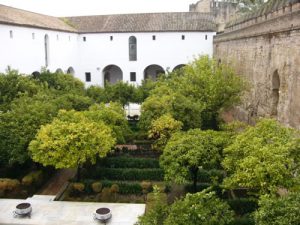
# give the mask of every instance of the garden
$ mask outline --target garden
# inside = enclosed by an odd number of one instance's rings
[[[236,121],[227,124],[222,118],[223,113],[240,103],[250,87],[243,77],[234,73],[230,68],[205,56],[198,59],[179,70],[160,76],[157,81],[146,80],[138,87],[125,83],[107,84],[103,87],[93,86],[85,88],[83,83],[68,74],[52,73],[44,70],[37,76],[24,76],[11,69],[0,75],[0,166],[1,170],[0,198],[28,197],[36,193],[54,173],[57,169],[72,168],[77,170],[76,176],[71,179],[57,200],[64,201],[112,202],[129,203],[146,203],[146,213],[139,218],[138,224],[142,225],[165,224],[192,225],[196,224],[211,225],[299,225],[300,193],[299,177],[300,161],[300,138],[298,130],[288,128],[271,118],[260,118],[252,125]],[[141,104],[141,115],[130,118],[125,117],[124,106],[131,102]]]

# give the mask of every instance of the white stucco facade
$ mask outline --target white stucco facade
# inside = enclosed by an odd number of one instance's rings
[[[177,65],[186,64],[199,55],[212,55],[213,47],[213,38],[214,32],[161,32],[111,33],[85,33],[66,32],[36,28],[21,26],[0,24],[0,72],[5,72],[8,66],[25,74],[31,74],[44,68],[48,69],[53,72],[59,69],[66,72],[70,66],[75,70],[74,76],[85,82],[87,86],[92,85],[104,85],[104,69],[111,65],[114,65],[120,68],[122,72],[122,81],[134,84],[140,84],[144,77],[145,69],[150,65],[159,65],[165,71],[172,71]],[[129,36],[135,36],[137,43],[137,61],[129,61]],[[48,65],[46,65],[45,36],[48,36],[47,50],[48,58]],[[130,73],[136,73],[136,81],[131,81]],[[90,73],[91,78],[90,82],[86,82],[86,73]],[[111,82],[117,81],[112,77]],[[112,73],[116,67],[111,68]]]
[[[60,67],[64,72],[71,66],[78,65],[78,34],[72,33],[62,32],[17,26],[5,25],[0,25],[0,47],[1,51],[0,58],[0,72],[4,72],[9,65],[13,69],[17,69],[20,73],[30,74],[36,71],[40,71],[41,69],[46,67],[45,60],[45,35],[48,35],[49,43],[49,47],[48,51],[49,57],[49,64],[47,67],[50,71],[54,71]]]

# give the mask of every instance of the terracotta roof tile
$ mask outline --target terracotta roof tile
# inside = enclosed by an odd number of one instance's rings
[[[58,30],[71,32],[88,33],[122,32],[157,32],[174,31],[172,32],[181,31],[216,31],[216,22],[211,14],[195,12],[162,13],[152,13],[130,14],[105,15],[91,16],[84,16],[59,18],[40,14],[18,9],[0,4],[0,24],[8,24],[41,28],[54,30]]]
[[[158,31],[162,32],[167,31],[216,31],[216,25],[213,16],[210,14],[195,12],[180,12],[178,13],[154,13],[132,14],[104,15],[95,16],[91,16],[69,17],[63,19],[65,19],[76,28],[77,28],[79,33],[124,32],[154,32]]]
[[[33,27],[49,29],[54,30],[59,30],[63,31],[76,32],[76,29],[75,29],[63,21],[62,19],[55,17],[39,14],[11,7],[3,5],[0,4],[0,23],[5,24],[11,24],[16,25]]]

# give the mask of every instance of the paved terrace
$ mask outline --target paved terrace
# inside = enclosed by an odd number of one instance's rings
[[[93,214],[98,208],[105,207],[110,208],[112,213],[112,217],[110,221],[105,224],[110,225],[133,225],[137,221],[137,217],[145,213],[145,204],[98,203],[79,202],[75,202],[53,201],[55,196],[36,195],[25,200],[15,199],[0,199],[0,224],[3,225],[65,225],[92,225],[101,224],[101,223],[93,219]],[[24,218],[14,218],[13,215],[16,205],[23,202],[27,202],[31,204],[32,208],[31,218],[26,217]]]

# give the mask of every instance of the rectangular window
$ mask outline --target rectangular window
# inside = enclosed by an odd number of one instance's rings
[[[136,80],[136,72],[130,72],[130,80],[131,82],[135,82]]]
[[[86,82],[91,82],[91,73],[90,72],[86,72],[85,74],[85,78]]]
[[[154,34],[152,37],[152,40],[156,40],[156,36]]]
[[[113,41],[113,36],[110,36],[110,41]]]
[[[58,42],[59,39],[59,35],[56,36]]]
[[[209,39],[208,38],[207,34],[206,36],[205,34],[205,40]]]
[[[86,37],[83,37],[83,41],[86,42]]]
[[[35,37],[35,33],[32,33],[32,38],[34,41]]]
[[[182,35],[181,38],[183,40],[185,40],[185,35]]]
[[[11,40],[13,37],[13,31],[11,29],[9,33],[10,35]]]

